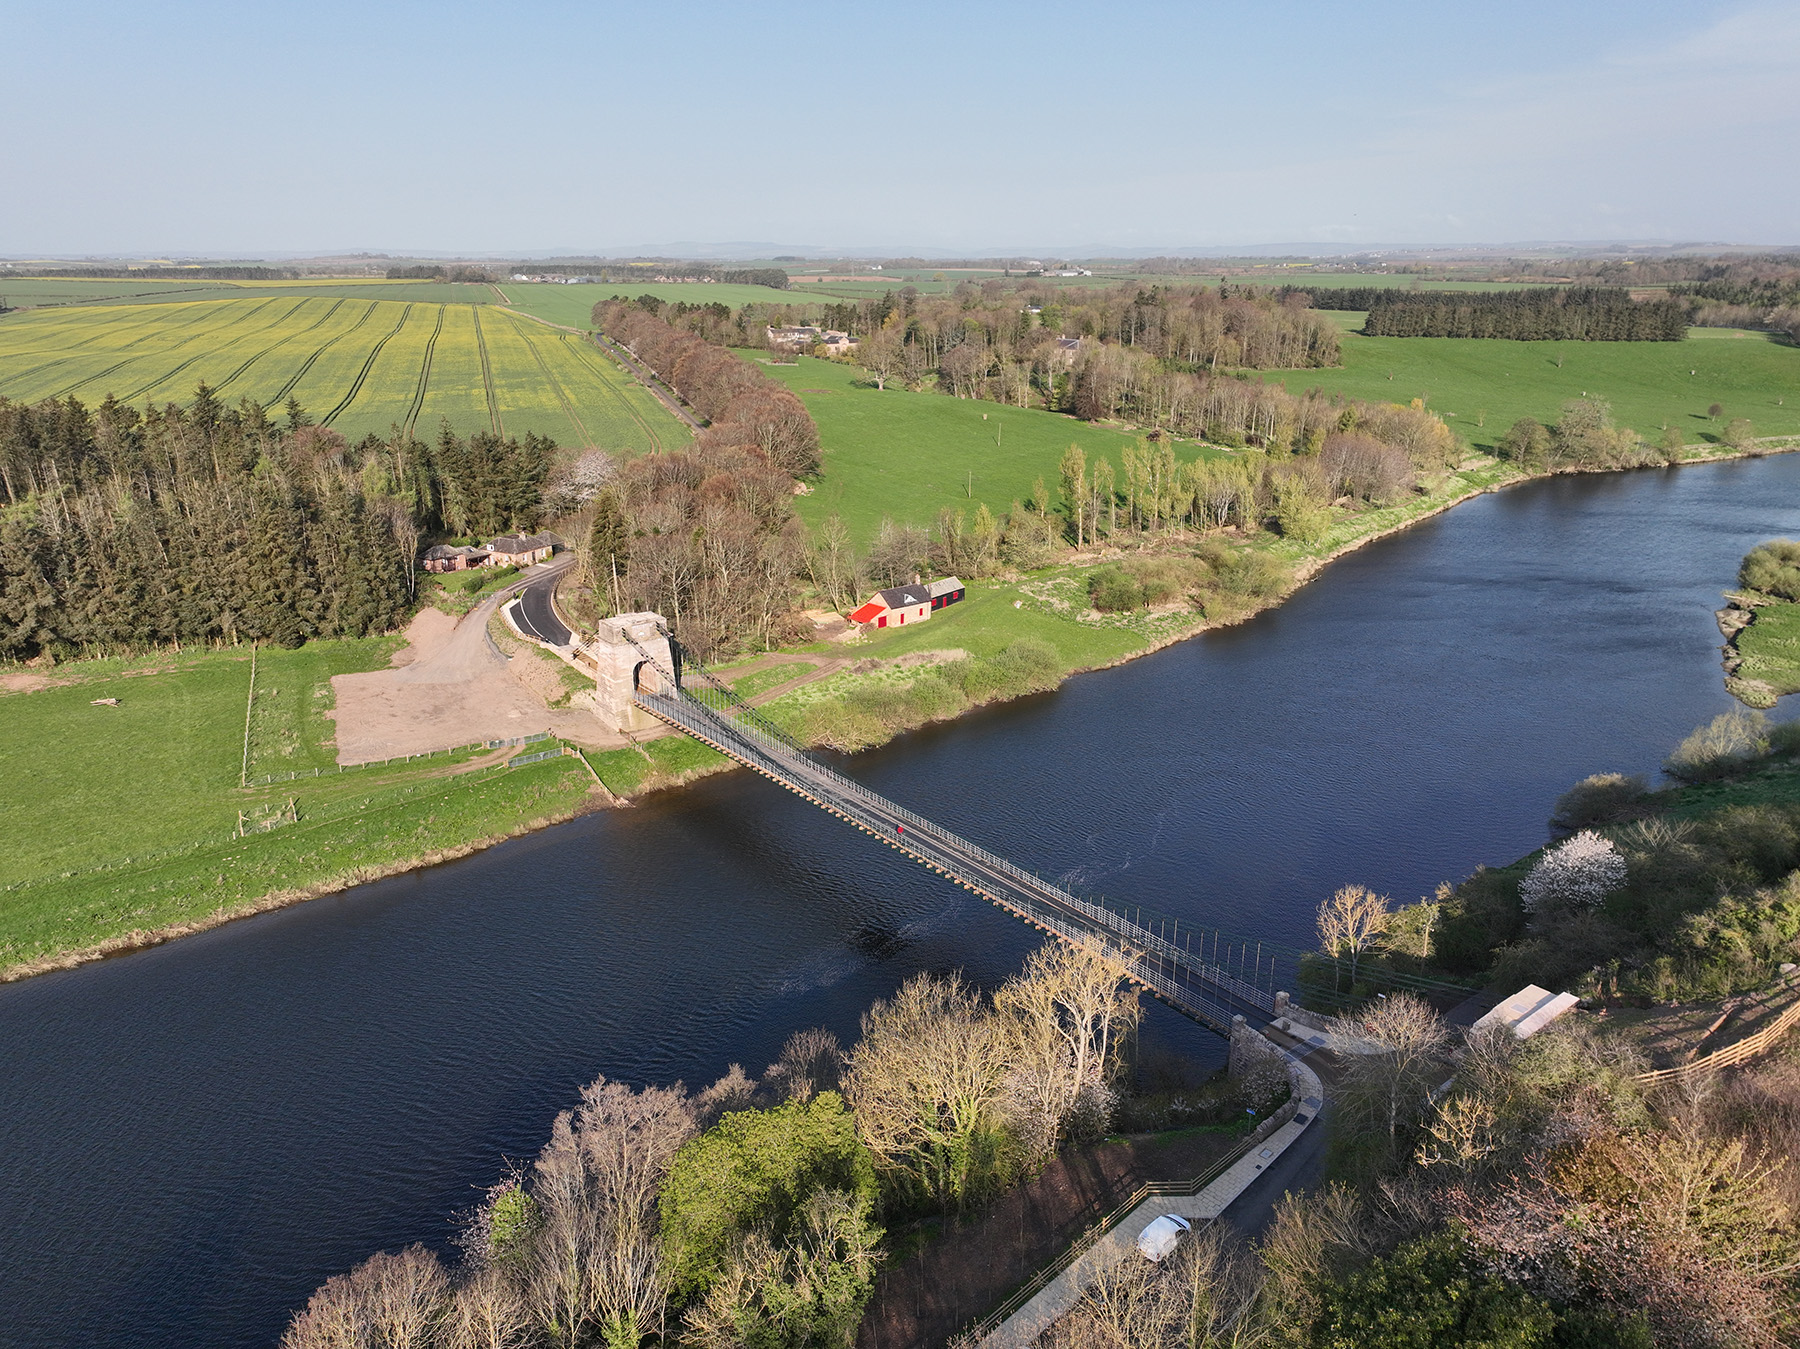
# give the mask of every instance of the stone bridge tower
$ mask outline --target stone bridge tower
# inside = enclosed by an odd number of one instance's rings
[[[576,652],[577,660],[593,668],[596,680],[595,711],[607,731],[637,731],[662,725],[632,702],[638,688],[650,692],[668,692],[668,672],[676,668],[664,621],[659,614],[644,612],[617,616],[599,621],[597,638],[580,644]]]

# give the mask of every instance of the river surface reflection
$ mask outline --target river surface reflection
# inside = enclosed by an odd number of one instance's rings
[[[632,808],[581,819],[453,864],[358,889],[105,963],[0,989],[0,1346],[269,1345],[315,1284],[379,1248],[448,1241],[456,1215],[513,1159],[534,1154],[555,1112],[598,1072],[635,1082],[712,1079],[734,1060],[757,1072],[792,1030],[821,1023],[852,1039],[861,1009],[916,970],[962,968],[982,983],[1004,978],[1032,943],[1026,929],[761,779],[735,772]],[[1556,480],[1481,499],[1343,559],[1274,613],[842,762],[843,770],[1018,862],[1117,899],[1275,940],[1306,942],[1313,906],[1339,883],[1361,881],[1407,901],[1483,862],[1504,862],[1539,844],[1554,796],[1587,772],[1651,770],[1682,733],[1725,708],[1712,610],[1750,544],[1800,530],[1800,455],[1684,469]],[[1166,1013],[1152,1019],[1151,1041],[1215,1054],[1205,1035]]]

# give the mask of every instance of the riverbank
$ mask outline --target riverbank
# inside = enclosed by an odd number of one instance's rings
[[[9,677],[29,693],[7,694],[7,707],[31,709],[0,726],[0,748],[33,771],[19,774],[6,805],[9,838],[20,840],[0,869],[0,979],[14,979],[156,944],[243,917],[461,856],[584,813],[725,770],[732,762],[695,742],[673,735],[625,748],[487,775],[481,792],[449,786],[465,762],[384,766],[335,775],[328,708],[332,673],[384,665],[392,642],[376,651],[315,642],[297,652],[265,652],[262,679],[282,693],[257,703],[246,727],[247,652],[213,652],[136,662],[85,662]],[[970,585],[970,599],[926,624],[855,645],[806,648],[821,664],[849,655],[881,662],[873,672],[844,669],[781,693],[763,706],[792,725],[822,702],[856,713],[838,748],[861,748],[1088,671],[1114,667],[1284,602],[1338,558],[1481,495],[1541,478],[1482,458],[1469,461],[1434,493],[1392,508],[1344,516],[1309,550],[1276,539],[1256,545],[1290,567],[1286,585],[1229,616],[1209,616],[1186,608],[1107,616],[1080,609],[1087,572],[1111,559],[1097,552],[1039,572]],[[1030,642],[1051,647],[1057,668],[1017,689],[988,686],[949,702],[898,696],[928,677],[943,689],[944,662],[902,660],[932,651],[989,663]],[[244,753],[257,765],[334,772],[332,777],[238,788]],[[1702,446],[1685,463],[1746,456]],[[234,724],[246,734],[203,738],[201,728]],[[1749,453],[1780,453],[1795,446],[1777,442]],[[91,706],[104,696],[122,696],[122,707]],[[101,717],[118,719],[98,735],[91,727]],[[774,677],[753,669],[744,680]]]
[[[81,662],[6,674],[0,700],[0,757],[15,766],[0,788],[7,847],[0,859],[0,982],[158,944],[242,917],[463,856],[605,804],[603,789],[580,759],[533,757],[542,747],[458,750],[340,769],[336,762],[333,680],[346,673],[387,667],[395,655],[395,639],[310,643],[298,650],[230,648]]]
[[[1124,548],[1087,550],[1054,567],[970,584],[964,604],[937,613],[927,625],[886,630],[847,644],[817,644],[793,649],[825,659],[852,654],[881,668],[866,672],[839,670],[759,704],[762,710],[811,747],[853,752],[885,744],[897,735],[1049,688],[1074,675],[1113,668],[1218,628],[1233,627],[1285,602],[1335,561],[1478,497],[1559,475],[1649,471],[1791,452],[1800,448],[1800,439],[1783,436],[1742,452],[1710,444],[1688,446],[1680,462],[1643,469],[1590,469],[1529,472],[1488,456],[1471,457],[1430,491],[1397,505],[1340,513],[1318,542],[1306,546],[1267,536],[1233,545],[1277,559],[1287,573],[1278,590],[1239,598],[1211,615],[1184,602],[1135,613],[1102,614],[1086,608],[1086,577],[1096,569],[1130,559],[1192,554],[1201,536],[1180,535]],[[1001,659],[1025,643],[1045,643],[1056,652],[1055,676],[1022,687],[970,693],[957,666],[918,659],[947,651],[978,661]],[[608,786],[624,798],[676,784],[649,772],[636,779],[607,777]],[[734,765],[711,750],[684,763],[681,781]],[[719,669],[728,682],[764,659],[758,655]],[[602,775],[631,767],[623,754]]]

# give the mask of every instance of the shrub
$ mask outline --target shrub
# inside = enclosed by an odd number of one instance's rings
[[[1738,575],[1740,587],[1791,601],[1800,601],[1800,541],[1777,539],[1759,544],[1743,558]]]
[[[1586,829],[1541,856],[1520,887],[1520,902],[1527,913],[1582,907],[1596,907],[1626,880],[1626,862],[1610,841]]]
[[[1736,709],[1720,715],[1688,735],[1665,761],[1665,770],[1675,776],[1694,783],[1728,776],[1742,769],[1747,763],[1768,752],[1770,746],[1767,718],[1759,711]]]
[[[660,1200],[663,1241],[671,1263],[671,1283],[679,1296],[703,1290],[729,1259],[735,1239],[755,1231],[780,1245],[814,1194],[836,1189],[864,1204],[874,1201],[876,1184],[872,1157],[858,1138],[854,1121],[839,1094],[825,1091],[807,1103],[791,1101],[766,1112],[740,1111],[727,1114],[713,1128],[683,1144],[674,1157]]]
[[[1476,1271],[1462,1242],[1453,1235],[1442,1233],[1404,1246],[1324,1290],[1321,1308],[1309,1341],[1320,1349],[1363,1349],[1380,1344],[1388,1349],[1437,1349],[1441,1346],[1480,1346],[1484,1349],[1549,1349],[1556,1318],[1549,1305],[1523,1290]]]
[[[1089,601],[1095,609],[1104,612],[1120,612],[1139,609],[1145,604],[1144,590],[1138,580],[1119,566],[1108,566],[1097,569],[1089,578]]]
[[[1552,823],[1559,828],[1579,830],[1628,818],[1650,788],[1644,776],[1603,773],[1586,777],[1558,798],[1553,810]]]

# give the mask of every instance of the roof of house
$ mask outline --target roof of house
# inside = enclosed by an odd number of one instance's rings
[[[492,551],[510,553],[523,553],[545,548],[553,547],[553,540],[547,535],[526,535],[524,536],[503,536],[495,538],[489,546]]]
[[[927,589],[931,597],[934,598],[965,589],[963,584],[957,577],[949,576],[929,583]]]
[[[486,552],[486,549],[467,546],[457,546],[438,544],[428,549],[424,555],[427,559],[435,559],[474,555]]]
[[[1059,350],[1072,351],[1079,348],[1080,342],[1079,338],[1059,337],[1055,341],[1055,345]]]
[[[877,596],[890,610],[918,604],[928,604],[932,596],[930,588],[922,584],[911,584],[885,589],[877,592]]]
[[[878,601],[871,601],[854,610],[849,616],[851,622],[864,623],[872,621],[887,611],[887,607]]]

